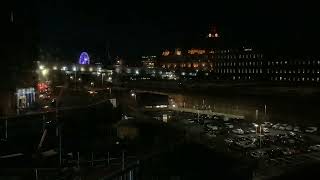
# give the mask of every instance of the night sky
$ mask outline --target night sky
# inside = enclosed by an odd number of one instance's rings
[[[100,1],[92,0],[88,1],[80,0],[71,2],[62,0],[39,2],[40,31],[40,43],[42,47],[59,48],[67,57],[72,57],[83,51],[99,55],[104,54],[106,46],[110,46],[111,55],[130,56],[149,55],[154,54],[158,55],[162,49],[176,47],[189,47],[197,44],[207,33],[210,24],[216,25],[221,35],[229,45],[247,43],[259,48],[288,52],[314,53],[318,53],[319,31],[319,17],[314,4],[308,4],[303,1],[296,3],[289,1],[285,2],[259,1],[246,2],[240,1],[210,1],[210,3],[204,1],[182,2],[162,1],[157,3],[153,2],[121,2],[117,3],[106,1]]]

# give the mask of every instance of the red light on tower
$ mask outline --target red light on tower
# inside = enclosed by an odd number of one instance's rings
[[[219,34],[217,30],[216,26],[211,26],[209,31],[208,38],[218,38],[219,36]]]

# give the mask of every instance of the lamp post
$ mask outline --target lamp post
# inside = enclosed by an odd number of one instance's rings
[[[101,82],[103,88],[103,80],[105,73],[101,73]]]
[[[133,96],[135,101],[136,101],[136,95],[133,91],[131,94],[132,98]]]
[[[77,89],[77,67],[75,66],[73,66],[73,70],[75,74],[75,89]]]

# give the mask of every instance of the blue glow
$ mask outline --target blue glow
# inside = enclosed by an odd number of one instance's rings
[[[90,60],[89,56],[87,52],[82,52],[80,55],[79,60],[79,64],[90,64]]]

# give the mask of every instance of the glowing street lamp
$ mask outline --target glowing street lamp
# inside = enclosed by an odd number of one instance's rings
[[[43,76],[46,76],[48,73],[49,72],[48,69],[42,69],[41,73],[42,73]]]
[[[131,96],[134,97],[134,98],[136,102],[136,94],[135,93],[131,93]]]

